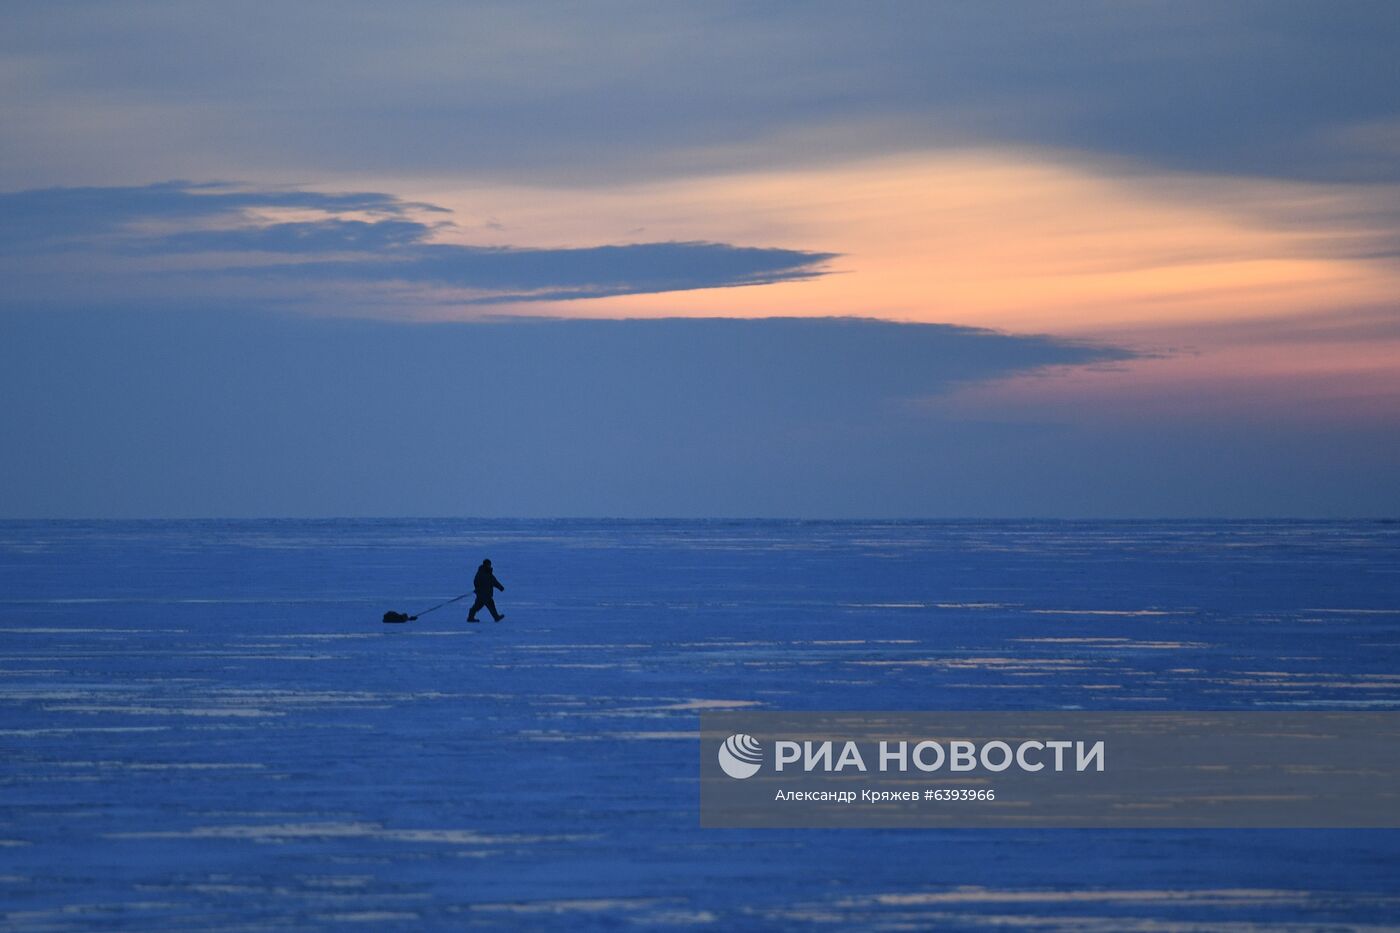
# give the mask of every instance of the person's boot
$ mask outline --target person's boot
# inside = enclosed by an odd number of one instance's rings
[[[469,623],[476,623],[480,620],[470,616],[465,620]]]
[[[494,622],[498,623],[505,618],[505,614],[501,614],[494,617]]]

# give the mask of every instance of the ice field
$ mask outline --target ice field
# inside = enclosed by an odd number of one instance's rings
[[[676,522],[390,520],[201,522],[0,522],[0,928],[14,931],[515,928],[890,928],[1136,930],[1342,929],[1400,925],[1400,831],[702,830],[698,824],[696,727],[700,709],[850,710],[1173,709],[1400,709],[1400,524],[1352,522]],[[379,622],[386,609],[414,612],[467,590],[483,556],[508,588],[497,597],[505,622],[467,625],[465,601],[400,627]]]

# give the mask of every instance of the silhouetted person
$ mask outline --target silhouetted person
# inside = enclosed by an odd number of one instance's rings
[[[476,613],[485,606],[490,612],[494,621],[498,622],[505,616],[498,612],[494,602],[494,590],[504,591],[503,585],[495,578],[490,559],[485,559],[476,572],[473,583],[475,595],[475,601],[469,612],[467,622],[477,622]]]

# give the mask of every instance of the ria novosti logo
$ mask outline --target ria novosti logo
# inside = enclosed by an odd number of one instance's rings
[[[1025,772],[1105,771],[1105,740],[1048,740],[1024,740],[1014,744],[997,739],[979,743],[969,740],[933,741],[891,741],[867,742],[865,751],[855,740],[775,740],[773,770],[778,774],[792,767],[802,772],[840,773],[849,770],[868,773],[872,762],[878,772],[908,772],[911,768],[924,773],[981,771],[998,773],[1013,769]],[[726,775],[739,780],[750,778],[762,768],[763,744],[747,733],[733,733],[718,747],[718,762]]]
[[[748,734],[737,733],[729,736],[721,745],[718,751],[718,760],[722,769],[730,778],[747,779],[757,773],[762,763],[762,744]]]

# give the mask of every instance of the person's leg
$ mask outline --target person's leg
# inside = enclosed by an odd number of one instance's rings
[[[485,601],[485,605],[491,613],[493,620],[498,621],[504,616],[497,611],[494,601],[494,595],[486,597]]]
[[[467,621],[472,622],[477,621],[475,617],[477,612],[486,605],[491,605],[491,600],[484,598],[478,594],[468,614]],[[492,605],[492,610],[493,618],[496,614]]]

